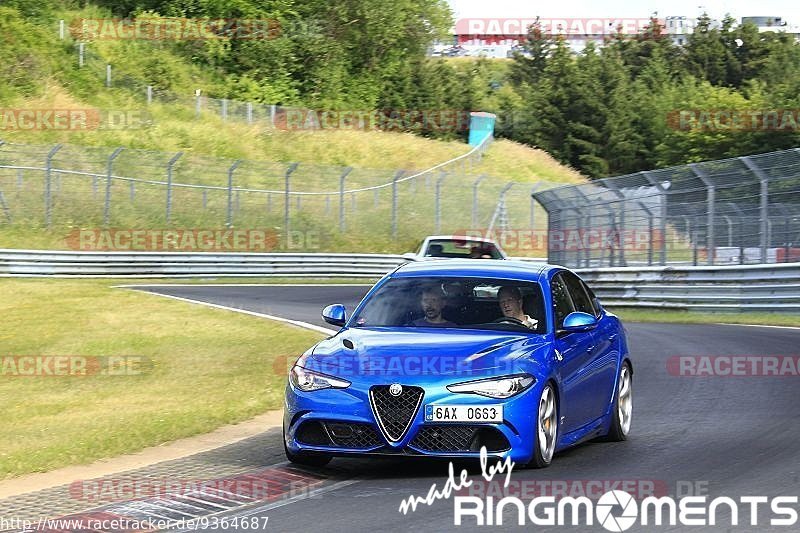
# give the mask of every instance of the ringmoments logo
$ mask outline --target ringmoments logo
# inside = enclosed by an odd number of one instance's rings
[[[484,499],[471,496],[455,496],[454,501],[454,524],[473,526],[507,525],[506,509],[517,525],[558,526],[587,526],[600,525],[606,530],[619,533],[627,530],[638,523],[644,526],[654,525],[685,526],[734,526],[745,525],[740,518],[744,511],[749,511],[750,516],[747,525],[794,526],[798,521],[798,496],[782,496],[771,498],[764,496],[742,496],[738,500],[728,497],[689,496],[678,499],[670,497],[648,497],[638,502],[631,494],[621,490],[612,490],[605,493],[595,502],[587,497],[566,497],[557,499],[553,496],[536,497],[527,502],[515,497],[505,497],[495,501],[491,496]]]

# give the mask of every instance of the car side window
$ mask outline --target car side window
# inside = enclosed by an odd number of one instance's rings
[[[572,273],[564,272],[562,277],[566,284],[575,307],[575,311],[583,312],[594,316],[596,315],[595,310],[590,297],[586,291],[580,279]]]
[[[574,311],[574,307],[567,288],[560,274],[557,274],[552,280],[550,285],[553,301],[555,320],[555,324],[556,330],[561,329],[563,322],[567,315]]]
[[[602,315],[602,307],[593,290],[581,279],[581,283],[586,292],[589,296],[595,311],[595,315],[599,320]]]

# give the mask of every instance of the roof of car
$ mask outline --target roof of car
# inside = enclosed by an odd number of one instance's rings
[[[463,235],[435,235],[426,237],[426,240],[430,241],[433,240],[444,240],[467,241],[475,241],[496,243],[496,241],[490,238],[479,236],[468,236],[461,234]]]
[[[560,267],[543,263],[512,260],[501,261],[490,259],[449,259],[440,261],[424,261],[407,263],[398,268],[393,275],[399,277],[412,277],[428,275],[465,276],[471,276],[507,279],[530,279],[538,276],[542,273]]]

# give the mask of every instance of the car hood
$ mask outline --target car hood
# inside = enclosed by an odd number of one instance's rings
[[[543,336],[501,331],[416,329],[400,330],[393,328],[351,328],[343,330],[333,337],[321,342],[308,354],[302,357],[299,363],[306,368],[352,380],[353,376],[414,376],[459,375],[498,375],[517,372],[516,361],[522,357],[535,357],[534,353],[548,344]]]

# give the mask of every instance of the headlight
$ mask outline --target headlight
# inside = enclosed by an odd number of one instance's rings
[[[451,385],[447,386],[448,391],[456,393],[471,393],[493,398],[504,399],[515,395],[523,391],[531,386],[535,382],[535,378],[527,374],[518,375],[474,381]]]
[[[336,378],[308,370],[300,366],[295,365],[290,372],[290,379],[293,386],[302,391],[307,392],[329,388],[345,388],[352,384],[348,381]]]

